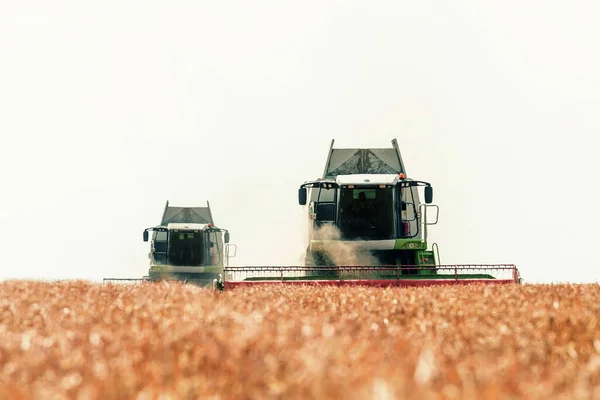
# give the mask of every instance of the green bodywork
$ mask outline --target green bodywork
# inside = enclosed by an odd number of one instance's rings
[[[344,246],[350,246],[355,245],[358,253],[372,254],[377,253],[383,254],[381,258],[394,260],[391,262],[384,262],[381,264],[390,265],[397,265],[403,276],[410,276],[411,279],[418,279],[420,275],[428,278],[437,275],[436,265],[440,262],[436,258],[434,251],[427,249],[428,246],[426,242],[416,239],[393,239],[395,240],[377,241],[347,241],[325,240],[312,240],[311,243],[312,252],[310,252],[315,265],[334,265],[330,258],[325,247],[330,246],[334,246],[338,243]],[[405,267],[411,266],[412,270],[408,271],[406,267],[403,272],[402,254],[405,259],[413,260],[413,262],[405,263]],[[428,267],[422,268],[415,269],[418,267]],[[315,275],[315,279],[319,278]]]
[[[395,239],[395,243],[393,249],[394,250],[408,250],[423,249],[427,249],[427,243],[416,239]]]

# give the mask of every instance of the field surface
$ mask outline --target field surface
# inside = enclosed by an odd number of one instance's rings
[[[479,286],[391,289],[334,287],[288,287],[250,288],[218,293],[196,287],[177,284],[106,285],[81,282],[0,282],[0,399],[77,399],[308,398],[381,399],[406,398],[446,399],[455,398],[600,398],[600,285],[508,285],[500,287]]]

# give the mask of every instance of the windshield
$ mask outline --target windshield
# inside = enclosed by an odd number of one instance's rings
[[[382,188],[370,186],[371,187],[345,188],[340,188],[339,213],[339,227],[344,238],[351,239],[379,240],[384,239],[389,239],[394,237],[394,214],[393,187],[389,186]]]
[[[169,243],[169,264],[177,266],[194,266],[201,265],[203,261],[203,233],[201,232],[172,231],[170,234]]]

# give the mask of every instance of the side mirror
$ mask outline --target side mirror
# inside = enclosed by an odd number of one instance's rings
[[[299,204],[301,205],[305,205],[307,200],[307,191],[305,187],[301,187],[298,192]]]
[[[428,204],[432,203],[433,199],[433,188],[430,186],[425,186],[425,202]]]
[[[143,235],[143,241],[146,242],[148,241],[149,235],[147,230],[144,230]]]
[[[224,241],[225,243],[229,243],[230,239],[230,235],[228,231],[227,230],[224,234]]]

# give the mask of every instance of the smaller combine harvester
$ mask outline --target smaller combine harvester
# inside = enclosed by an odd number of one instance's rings
[[[438,222],[439,208],[433,204],[433,188],[429,182],[417,180],[408,177],[396,139],[393,139],[391,148],[334,148],[332,140],[322,178],[302,184],[299,189],[299,205],[308,205],[309,235],[304,266],[224,267],[224,273],[214,283],[214,287],[221,290],[252,285],[281,284],[396,286],[425,286],[445,284],[496,284],[521,283],[519,272],[514,264],[444,265],[439,263],[439,249],[436,243],[428,243],[428,227]],[[423,190],[424,204],[418,189]]]
[[[147,228],[143,231],[143,241],[148,243],[150,231],[152,234],[149,254],[150,264],[148,275],[141,278],[105,278],[103,282],[118,282],[122,283],[140,281],[160,281],[167,280],[182,281],[202,286],[212,286],[215,280],[222,276],[224,269],[228,264],[229,257],[234,257],[237,247],[229,243],[230,233],[225,229],[215,226],[209,202],[206,207],[178,207],[170,206],[167,200],[160,225]]]

